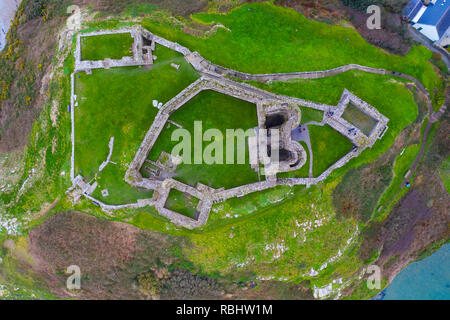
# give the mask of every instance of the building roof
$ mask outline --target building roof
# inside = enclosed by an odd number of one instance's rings
[[[450,25],[450,0],[437,0],[434,4],[430,4],[425,11],[418,21],[418,23],[426,25],[430,25],[435,26],[437,30],[440,38],[446,31]]]
[[[406,17],[410,20],[412,20],[417,14],[422,6],[423,5],[421,0],[411,0],[402,11],[402,15]]]

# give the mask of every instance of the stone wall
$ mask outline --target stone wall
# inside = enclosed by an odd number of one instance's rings
[[[234,81],[224,76],[231,76],[244,80],[254,80],[262,82],[275,81],[285,81],[293,79],[315,79],[333,76],[346,71],[357,70],[378,74],[385,74],[398,76],[414,81],[420,90],[426,90],[415,78],[400,73],[351,64],[328,70],[322,71],[269,74],[250,74],[240,72],[213,64],[199,55],[180,45],[155,35],[139,26],[134,26],[115,30],[106,30],[83,34],[83,36],[90,36],[129,32],[135,39],[133,58],[125,57],[119,60],[99,61],[81,61],[81,35],[77,34],[77,46],[75,52],[75,72],[88,71],[94,68],[116,67],[149,64],[149,60],[144,62],[142,48],[142,37],[152,41],[152,48],[157,43],[183,54],[188,62],[200,73],[201,77],[161,107],[137,152],[126,173],[125,180],[133,186],[155,190],[153,198],[138,200],[137,203],[113,206],[105,204],[91,197],[85,190],[90,186],[84,182],[81,176],[74,177],[74,110],[76,99],[74,92],[74,73],[71,77],[72,146],[71,175],[74,185],[82,189],[84,195],[106,211],[128,208],[137,208],[153,204],[160,214],[168,218],[175,224],[191,229],[204,225],[207,221],[211,207],[215,203],[261,191],[280,185],[313,185],[325,180],[332,171],[344,165],[353,158],[359,155],[365,148],[370,147],[386,133],[388,119],[371,106],[345,89],[338,106],[326,105],[297,98],[279,95],[256,88],[247,84]],[[302,106],[325,112],[333,111],[334,115],[328,118],[324,116],[324,122],[351,140],[358,148],[344,156],[316,178],[278,178],[271,176],[264,181],[241,186],[227,190],[211,188],[200,183],[195,188],[172,179],[160,180],[142,178],[140,170],[171,114],[180,108],[202,90],[212,90],[256,104],[258,116],[258,127],[263,128],[264,124],[266,106]],[[378,121],[377,125],[368,138],[356,127],[356,135],[350,135],[348,131],[352,126],[340,116],[350,100],[364,112]],[[165,205],[171,189],[175,189],[200,199],[197,208],[199,214],[197,219],[193,219],[167,209]],[[296,142],[300,148],[285,134],[283,142],[305,160],[291,170],[296,170],[306,162],[306,151]],[[298,116],[288,112],[290,116],[286,127],[293,129],[299,122]]]

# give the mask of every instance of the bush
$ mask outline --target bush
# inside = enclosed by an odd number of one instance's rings
[[[27,5],[24,6],[25,10],[24,9],[24,13],[27,18],[27,20],[31,20],[38,17],[42,16],[42,13],[45,9],[49,0],[29,0]]]
[[[148,272],[139,275],[137,280],[138,280],[139,289],[141,293],[148,297],[153,299],[158,297],[159,296],[160,288],[161,285],[159,280],[157,279],[153,273],[154,272]]]

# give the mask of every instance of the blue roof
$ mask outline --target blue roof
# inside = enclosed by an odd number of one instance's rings
[[[402,11],[402,15],[407,17],[408,19],[412,20],[417,14],[422,6],[422,1],[420,0],[411,0]]]
[[[434,5],[430,4],[425,12],[419,20],[418,23],[427,25],[431,25],[436,27],[440,38],[443,35],[450,25],[450,0],[437,0]]]

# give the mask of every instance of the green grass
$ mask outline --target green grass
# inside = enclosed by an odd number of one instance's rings
[[[121,33],[119,34],[104,35],[85,37],[81,37],[81,52],[82,60],[104,60],[105,58],[116,59],[120,59],[126,56],[133,56],[132,45],[134,41],[130,33]]]
[[[303,188],[297,189],[292,197],[260,210],[246,219],[228,219],[228,223],[198,234],[192,234],[191,238],[194,246],[188,250],[188,255],[192,261],[196,261],[205,271],[220,270],[227,272],[238,270],[252,271],[261,276],[272,276],[291,279],[302,279],[307,271],[312,267],[319,268],[322,263],[336,254],[338,248],[343,246],[354,230],[353,222],[345,219],[337,220],[329,213],[333,211],[329,196],[329,189],[321,190],[315,186],[307,191]],[[315,219],[323,219],[328,221],[323,226],[304,230],[298,224]],[[285,249],[282,253],[275,245],[283,246]],[[341,274],[348,274],[343,269]]]
[[[152,104],[153,98],[165,103],[199,77],[196,73],[180,54],[160,46],[154,51],[158,58],[150,69],[140,68],[116,68],[108,70],[94,70],[91,75],[80,73],[76,75],[76,92],[78,96],[79,105],[75,110],[75,162],[76,174],[81,173],[88,181],[95,177],[100,185],[93,195],[105,203],[114,204],[133,202],[137,199],[151,197],[152,192],[143,192],[130,186],[124,182],[125,173],[147,131],[151,125],[158,110]],[[113,135],[115,139],[111,161],[118,164],[110,164],[101,172],[97,171],[100,165],[105,160],[109,151],[108,146],[109,140]],[[179,71],[169,66],[172,61],[181,65]],[[108,189],[109,197],[102,198],[100,191],[103,189]]]
[[[448,157],[442,164],[439,170],[440,175],[442,179],[444,186],[449,194],[450,192],[450,157]]]
[[[361,164],[366,163],[375,159],[390,147],[401,130],[410,124],[416,119],[418,112],[412,93],[401,84],[392,81],[393,78],[382,75],[369,74],[357,71],[352,71],[328,78],[312,80],[302,80],[286,82],[274,82],[270,84],[264,84],[252,82],[252,84],[263,89],[279,94],[301,98],[312,101],[332,105],[337,105],[341,97],[343,90],[347,89],[371,105],[388,118],[389,118],[388,129],[382,139],[377,141],[373,147],[364,151],[361,155],[353,159],[349,162],[349,166],[355,167]]]
[[[304,124],[314,121],[314,122],[318,122],[320,123],[323,119],[323,115],[324,115],[323,111],[317,110],[310,108],[305,107],[301,107],[301,123]]]
[[[415,144],[407,147],[403,152],[403,153],[396,158],[393,170],[394,176],[389,186],[381,198],[379,204],[388,204],[390,203],[400,196],[398,194],[401,189],[401,194],[405,194],[409,189],[404,186],[403,183],[406,172],[407,173],[418,154],[420,150],[420,144]],[[411,175],[411,180],[413,175]]]
[[[433,89],[441,86],[442,82],[429,60],[432,56],[432,52],[421,46],[413,47],[406,56],[393,55],[367,43],[353,28],[347,28],[343,26],[334,26],[310,20],[292,9],[280,7],[267,3],[252,3],[244,5],[228,14],[196,14],[192,17],[202,23],[220,23],[231,30],[220,29],[211,37],[199,38],[183,33],[181,27],[175,28],[164,20],[152,19],[144,19],[143,26],[155,33],[189,48],[193,51],[198,51],[203,57],[220,65],[244,72],[255,73],[262,73],[308,71],[329,69],[351,63],[359,64],[377,68],[383,68],[412,75],[420,80],[433,95]]]
[[[221,224],[228,223],[230,219],[237,219],[255,214],[260,210],[264,208],[269,207],[284,199],[292,194],[292,189],[287,186],[277,186],[277,187],[258,192],[252,193],[240,198],[232,198],[220,203],[214,205],[209,216],[207,228],[213,228]]]
[[[362,111],[353,104],[351,102],[345,109],[342,115],[342,118],[354,125],[363,132],[366,136],[370,136],[371,133],[377,124],[377,120],[374,119],[367,114]]]
[[[169,195],[169,196],[166,202],[165,207],[168,209],[176,212],[196,220],[198,212],[196,208],[200,200],[196,198],[175,189],[171,189]]]
[[[310,135],[312,151],[313,151],[313,173],[314,177],[317,177],[333,164],[351,151],[352,144],[348,139],[327,125],[321,126],[313,126],[308,126]]]
[[[149,190],[134,188],[131,187],[124,179],[125,174],[123,169],[118,168],[113,164],[108,164],[104,170],[99,174],[97,179],[98,185],[92,196],[97,199],[109,204],[123,204],[136,202],[136,200],[141,199],[151,198],[153,194],[153,190]],[[108,190],[109,195],[104,198],[101,192],[104,189]]]
[[[224,137],[223,146],[225,156],[226,144],[226,129],[241,129],[246,130],[257,126],[257,117],[255,105],[242,100],[213,91],[212,90],[203,91],[171,115],[170,119],[180,125],[191,133],[191,144],[193,149],[195,144],[194,137],[194,121],[202,121],[202,126],[203,132],[212,128],[220,130]],[[194,186],[199,182],[217,188],[225,187],[230,188],[258,181],[258,177],[256,172],[251,167],[248,160],[248,147],[246,142],[246,151],[245,164],[237,164],[237,143],[235,143],[235,164],[194,164],[193,150],[191,153],[191,164],[182,164],[178,166],[174,178],[182,182]],[[156,160],[162,151],[171,153],[174,146],[180,142],[171,140],[172,132],[178,128],[168,123],[161,133],[153,148],[148,155],[151,160]],[[203,150],[205,150],[206,146],[212,142],[203,142]],[[222,158],[224,163],[226,158]]]

